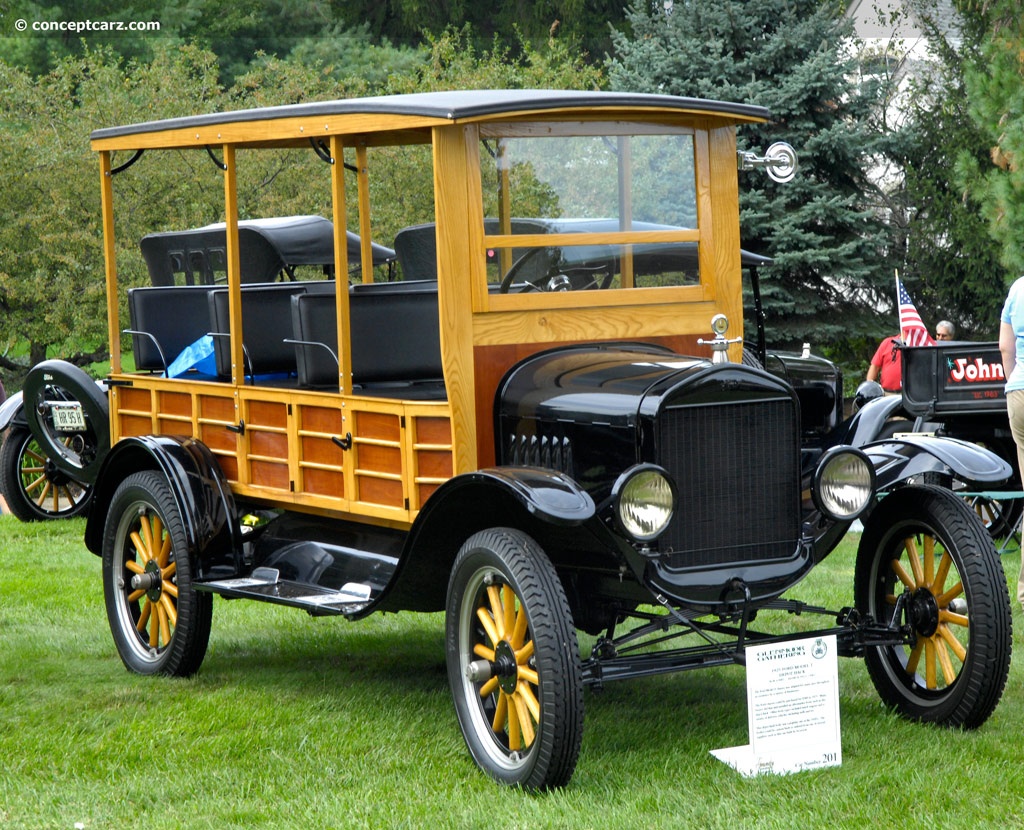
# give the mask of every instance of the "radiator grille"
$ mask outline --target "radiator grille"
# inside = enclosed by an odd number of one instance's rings
[[[657,426],[660,463],[672,474],[679,488],[679,506],[676,516],[659,543],[667,567],[677,569],[789,558],[796,548],[800,529],[799,437],[795,407],[789,399],[764,401],[669,407],[662,412]]]

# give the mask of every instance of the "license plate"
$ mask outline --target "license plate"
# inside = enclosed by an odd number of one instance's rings
[[[59,432],[80,432],[86,429],[84,414],[81,404],[77,402],[69,402],[65,403],[51,403],[51,411],[54,429]]]

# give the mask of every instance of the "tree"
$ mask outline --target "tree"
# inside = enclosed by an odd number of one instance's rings
[[[882,149],[867,126],[876,90],[850,82],[857,75],[841,47],[852,36],[851,27],[832,4],[813,0],[790,0],[752,4],[733,0],[646,0],[627,14],[632,33],[614,32],[616,55],[607,65],[612,88],[745,102],[769,107],[772,119],[768,124],[742,127],[740,143],[761,151],[778,139],[790,142],[798,152],[800,167],[795,180],[779,186],[759,171],[741,173],[741,236],[745,248],[774,257],[774,264],[762,274],[771,339],[795,346],[813,335],[816,347],[824,342],[835,350],[857,336],[873,338],[894,328],[895,312],[886,327],[877,311],[879,303],[894,303],[887,231],[872,205],[872,187],[865,174],[872,156]]]
[[[208,79],[217,77],[212,56],[194,48],[159,50],[153,61],[121,63],[105,50],[62,59],[54,70],[39,79],[0,62],[0,85],[7,93],[0,97],[0,175],[5,184],[0,206],[0,339],[4,347],[0,363],[9,370],[24,371],[24,365],[8,356],[16,343],[28,341],[28,365],[58,355],[81,365],[105,356],[107,339],[101,240],[97,158],[88,145],[92,128],[153,119],[155,112],[172,117],[221,99],[222,92]],[[219,210],[211,198],[219,188],[197,183],[175,201],[165,197],[173,183],[182,178],[187,159],[147,170],[148,175],[126,179],[117,196],[127,204],[124,212],[143,225],[161,223],[184,227],[216,220]],[[124,258],[122,265],[128,281],[145,273],[135,240],[122,239]]]
[[[958,166],[960,180],[980,207],[993,237],[1000,244],[1000,261],[1014,275],[1024,274],[1024,23],[1017,0],[995,0],[983,3],[963,1],[958,4],[967,19],[978,20],[988,29],[979,49],[971,58],[964,70],[965,86],[972,116],[990,148],[987,160],[965,152],[960,155]]]
[[[999,312],[1005,296],[1007,273],[999,261],[999,249],[976,202],[968,197],[954,172],[959,158],[979,168],[988,161],[989,145],[984,134],[971,118],[969,100],[964,80],[964,67],[979,59],[978,49],[985,32],[976,18],[960,18],[951,38],[935,12],[935,3],[918,6],[918,18],[930,46],[931,57],[923,71],[915,72],[901,104],[907,120],[899,129],[894,156],[904,174],[893,200],[898,203],[891,216],[905,216],[903,232],[898,234],[903,261],[901,271],[916,281],[914,299],[926,321],[953,320],[958,326],[957,336],[966,339],[996,339]]]

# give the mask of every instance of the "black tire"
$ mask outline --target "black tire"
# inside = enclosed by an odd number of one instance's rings
[[[514,529],[496,528],[477,533],[464,544],[456,559],[449,584],[446,619],[446,652],[449,681],[461,730],[474,760],[484,771],[502,783],[538,791],[566,785],[571,777],[579,754],[583,728],[582,678],[576,633],[562,585],[548,557],[530,537]],[[470,664],[498,667],[493,677],[476,679],[469,672]]]
[[[0,448],[0,486],[10,512],[23,522],[68,518],[82,514],[88,509],[92,488],[72,479],[53,465],[28,427],[17,424],[9,428]]]
[[[72,364],[59,360],[48,360],[34,366],[26,377],[23,389],[23,405],[28,426],[55,467],[73,479],[90,484],[95,483],[99,468],[110,447],[109,409],[106,395],[85,372]],[[86,426],[84,431],[70,433],[56,430],[51,413],[51,403],[72,401],[81,404]]]
[[[970,507],[947,490],[926,485],[899,489],[884,498],[868,519],[858,550],[855,579],[857,608],[881,622],[892,617],[897,595],[906,594],[907,609],[898,623],[911,625],[917,646],[869,646],[865,657],[869,674],[883,701],[908,719],[935,723],[950,727],[978,728],[996,708],[1005,686],[1011,659],[1011,611],[1005,576],[992,542]]]
[[[119,655],[127,668],[135,673],[187,676],[196,673],[205,655],[212,623],[212,594],[196,592],[191,581],[191,568],[181,516],[167,481],[159,472],[143,471],[130,476],[120,484],[114,494],[106,520],[102,550],[104,595],[108,620]],[[132,586],[132,579],[137,576],[145,582],[140,586]]]

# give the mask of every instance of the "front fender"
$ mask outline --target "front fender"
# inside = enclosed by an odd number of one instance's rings
[[[925,434],[904,434],[900,438],[874,442],[861,447],[871,460],[875,468],[877,488],[884,491],[911,478],[928,473],[936,473],[954,478],[969,484],[987,487],[1000,484],[1012,477],[1013,471],[1008,463],[992,452],[977,445],[956,439]]]
[[[193,438],[161,435],[149,435],[123,439],[114,445],[103,460],[94,487],[93,499],[85,531],[85,545],[96,555],[102,555],[104,529],[110,504],[119,484],[133,473],[143,470],[157,470],[166,478],[179,508],[189,549],[200,560],[198,578],[204,578],[224,574],[234,575],[239,568],[233,557],[240,548],[235,542],[235,507],[232,493],[216,459],[206,446]]]
[[[581,527],[594,519],[597,509],[590,495],[565,474],[547,469],[527,467],[495,467],[457,476],[447,481],[432,496],[418,515],[407,538],[394,577],[371,610],[406,610],[435,611],[444,609],[448,579],[456,556],[464,541],[478,531],[493,527],[513,527],[528,533],[542,545],[561,534],[578,535]],[[549,553],[557,566],[557,551],[552,543]]]
[[[903,409],[902,397],[897,395],[887,395],[869,401],[836,429],[832,436],[831,445],[842,444],[857,447],[861,447],[879,439],[882,435],[887,423],[891,418],[898,417],[912,419]]]
[[[21,425],[28,426],[27,421],[24,416],[22,392],[18,391],[7,398],[0,406],[0,432],[6,429],[13,423],[17,423]]]

